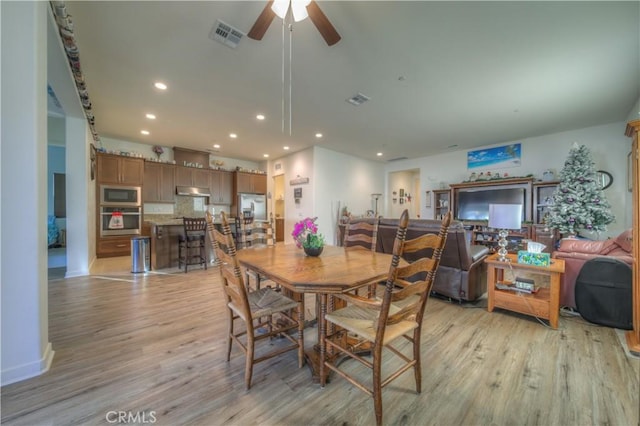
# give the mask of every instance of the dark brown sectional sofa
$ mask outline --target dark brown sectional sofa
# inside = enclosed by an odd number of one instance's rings
[[[486,267],[483,262],[488,253],[488,247],[477,245],[469,245],[462,222],[453,221],[450,227],[449,232],[432,291],[440,295],[462,301],[474,301],[486,292]],[[376,250],[380,252],[391,253],[399,219],[390,219],[380,218]],[[438,233],[440,228],[440,220],[411,219],[407,232],[407,239],[411,239],[423,233]],[[360,219],[353,219],[352,222],[365,221],[372,223],[373,218],[364,218]],[[340,226],[343,234],[344,227]]]

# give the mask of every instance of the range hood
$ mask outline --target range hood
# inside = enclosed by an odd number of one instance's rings
[[[176,194],[179,195],[194,196],[209,197],[211,196],[209,188],[198,187],[184,186],[176,186]]]

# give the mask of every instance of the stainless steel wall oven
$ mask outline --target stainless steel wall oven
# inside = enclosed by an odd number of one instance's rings
[[[142,206],[101,206],[100,211],[100,236],[129,235],[140,235],[142,223]]]

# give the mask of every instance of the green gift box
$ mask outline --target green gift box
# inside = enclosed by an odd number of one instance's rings
[[[527,264],[538,266],[550,266],[550,253],[534,253],[526,251],[518,251],[517,260],[518,263]]]

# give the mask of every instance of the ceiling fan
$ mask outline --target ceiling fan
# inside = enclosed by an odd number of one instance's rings
[[[327,44],[331,46],[337,43],[341,38],[331,23],[314,0],[269,0],[266,6],[257,19],[247,36],[252,39],[257,40],[261,40],[276,15],[284,19],[289,9],[291,10],[293,17],[296,22],[303,20],[308,16],[314,24]]]

